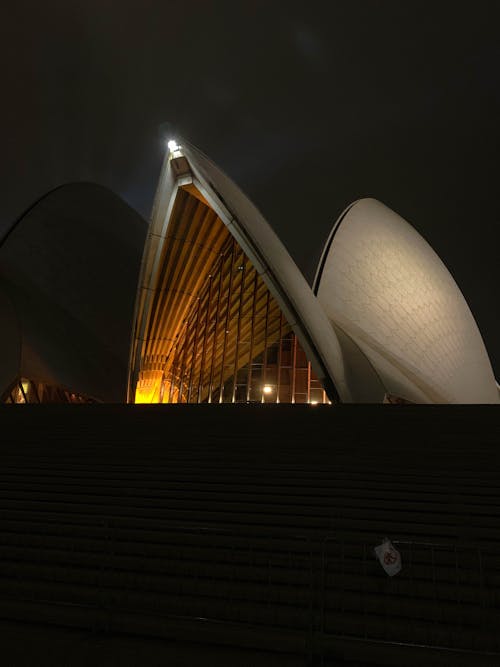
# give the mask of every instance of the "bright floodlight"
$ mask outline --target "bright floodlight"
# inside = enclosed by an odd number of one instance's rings
[[[274,388],[270,385],[264,385],[263,388],[263,392],[264,394],[268,394],[272,393],[273,389]]]
[[[179,152],[181,150],[181,146],[179,145],[178,144],[176,140],[172,139],[168,141],[167,145],[171,155],[177,157],[175,154]]]

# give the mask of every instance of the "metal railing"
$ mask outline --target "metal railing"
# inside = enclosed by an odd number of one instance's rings
[[[488,574],[485,570],[485,559],[481,549],[473,546],[394,540],[393,545],[401,553],[402,569],[395,577],[388,577],[375,556],[373,546],[362,543],[348,542],[327,536],[322,545],[321,599],[319,631],[322,637],[345,637],[433,648],[466,651],[500,652],[500,640],[497,631],[499,616],[494,604],[498,602],[494,588],[488,586]]]
[[[465,545],[393,540],[393,544],[402,556],[402,570],[395,576],[389,578],[374,555],[374,545],[330,536],[318,541],[302,536],[249,536],[236,531],[174,526],[169,531],[150,531],[132,556],[126,523],[104,517],[94,539],[93,553],[101,556],[100,567],[95,558],[87,567],[97,575],[88,585],[85,607],[96,610],[96,630],[105,632],[113,628],[113,618],[123,612],[230,624],[263,632],[294,635],[298,649],[311,659],[322,659],[336,640],[373,642],[456,651],[472,651],[500,655],[500,555],[488,549]],[[15,598],[44,602],[33,571],[33,588],[31,594],[29,582],[23,582]],[[70,556],[67,565],[61,564],[60,586],[71,585]],[[11,561],[5,572],[17,569]],[[51,604],[58,601],[55,592],[50,599]],[[68,551],[79,553],[78,546]],[[9,587],[0,596],[5,598]]]

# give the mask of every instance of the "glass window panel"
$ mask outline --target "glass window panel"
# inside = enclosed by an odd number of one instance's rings
[[[211,212],[212,218],[206,218],[208,207],[184,192],[182,207],[174,210],[176,232],[167,243],[158,277],[158,282],[168,281],[170,310],[161,312],[167,302],[156,293],[148,322],[163,324],[162,336],[167,343],[143,346],[149,352],[143,356],[142,368],[163,371],[164,379],[160,400],[185,401],[256,401],[303,402],[307,400],[323,402],[326,398],[321,384],[310,370],[306,356],[262,279],[256,273],[250,262],[219,219]],[[195,288],[183,292],[181,286]],[[175,264],[183,260],[186,267]],[[190,216],[195,216],[197,222],[192,222]],[[182,285],[175,282],[178,277]]]

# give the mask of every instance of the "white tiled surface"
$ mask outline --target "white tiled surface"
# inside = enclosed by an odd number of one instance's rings
[[[347,214],[336,233],[325,264],[317,296],[330,319],[336,322],[354,339],[383,377],[387,390],[406,394],[410,398],[425,394],[430,402],[499,403],[498,393],[488,357],[477,326],[465,300],[451,275],[431,247],[406,221],[375,199],[364,199],[355,204]]]

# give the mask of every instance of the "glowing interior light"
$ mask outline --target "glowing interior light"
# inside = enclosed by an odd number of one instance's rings
[[[137,383],[135,397],[135,403],[159,403],[163,373],[162,371],[141,371],[139,379]]]
[[[264,385],[263,388],[263,393],[265,394],[269,394],[273,392],[273,387],[270,385]]]
[[[310,404],[313,405],[317,405],[318,403],[318,401],[317,400],[314,400],[310,401]]]
[[[180,148],[175,140],[169,140],[167,144],[168,148],[172,153],[176,151]]]

